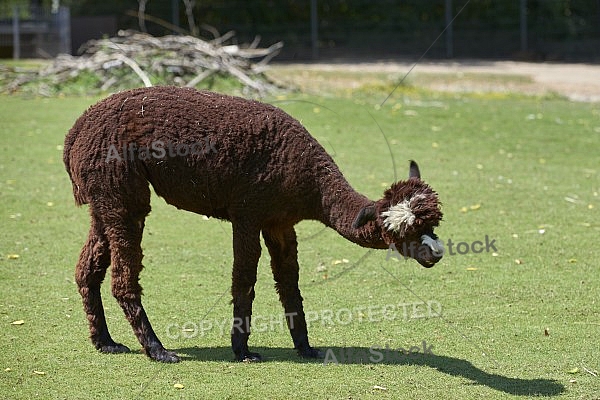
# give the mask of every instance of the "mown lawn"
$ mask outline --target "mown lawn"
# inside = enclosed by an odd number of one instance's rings
[[[87,324],[73,277],[74,266],[88,230],[88,210],[75,208],[69,180],[62,164],[62,142],[67,131],[82,111],[100,98],[75,97],[39,98],[0,96],[0,394],[7,399],[56,398],[276,398],[402,398],[409,399],[550,397],[560,399],[600,399],[600,275],[598,271],[600,220],[600,105],[573,103],[557,97],[538,98],[515,95],[451,95],[402,87],[381,107],[394,82],[359,85],[352,89],[320,96],[297,93],[267,99],[302,121],[333,157],[354,187],[375,200],[393,180],[406,177],[409,158],[418,161],[424,178],[441,194],[445,216],[438,233],[444,241],[491,244],[478,254],[459,246],[432,269],[424,269],[415,262],[388,258],[385,251],[367,251],[313,222],[299,223],[302,292],[309,315],[311,344],[327,352],[327,360],[307,361],[297,357],[283,323],[283,313],[274,290],[266,250],[260,264],[254,313],[257,324],[249,343],[267,359],[261,364],[234,363],[228,337],[231,309],[229,292],[232,258],[230,224],[176,210],[155,196],[145,235],[144,306],[163,344],[181,354],[183,363],[169,365],[153,362],[138,352],[139,346],[106,284],[102,291],[112,337],[137,351],[123,355],[100,355],[89,342]],[[394,350],[414,346],[416,354],[406,355]]]

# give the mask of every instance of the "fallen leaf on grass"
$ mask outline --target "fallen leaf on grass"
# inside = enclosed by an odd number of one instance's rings
[[[7,257],[7,259],[19,259],[19,254],[8,254]]]
[[[321,264],[319,264],[316,269],[317,274],[318,273],[327,271],[327,267],[325,265]]]
[[[22,325],[26,322],[23,320],[18,320],[11,322],[11,325]]]
[[[372,389],[377,390],[387,391],[387,388],[382,386],[376,385],[374,385]]]
[[[476,204],[471,205],[468,207],[465,206],[460,209],[461,212],[465,213],[469,211],[475,211],[481,208],[481,204],[478,203]]]
[[[568,260],[568,263],[576,263],[577,261],[577,259],[573,258],[572,258]]]
[[[523,264],[523,261],[520,259],[515,259],[515,263],[519,265]]]
[[[13,370],[10,368],[5,368],[4,370],[5,372],[9,372]]]
[[[46,372],[35,370],[32,372],[37,375],[45,375],[46,373]]]
[[[172,386],[176,389],[183,389],[184,387],[184,385],[180,383],[176,383]]]
[[[346,259],[341,259],[343,260],[336,260],[332,261],[332,265],[338,265],[343,263],[347,263],[350,261]]]
[[[475,271],[479,269],[474,267],[473,267],[469,267],[465,269],[468,271]]]
[[[568,373],[573,374],[575,374],[579,372],[579,368],[576,367],[568,371]]]
[[[545,336],[549,336],[550,334],[548,329],[546,327],[544,330],[544,334]]]

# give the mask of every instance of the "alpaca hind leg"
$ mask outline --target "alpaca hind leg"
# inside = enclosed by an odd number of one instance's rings
[[[180,358],[174,353],[165,349],[152,328],[141,302],[142,289],[139,283],[139,274],[143,268],[142,261],[143,256],[141,244],[145,218],[150,210],[150,193],[148,187],[137,187],[135,196],[130,196],[131,203],[126,206],[111,210],[105,217],[106,234],[110,243],[112,266],[112,292],[122,309],[144,351],[151,359],[163,362],[178,362]]]
[[[232,276],[232,298],[234,319],[231,334],[232,349],[237,360],[246,362],[261,361],[261,356],[257,353],[250,352],[248,346],[251,325],[252,305],[255,295],[254,287],[256,282],[258,261],[261,253],[260,238],[260,231],[249,224],[233,222],[233,244],[234,262]]]
[[[110,263],[110,255],[109,244],[100,221],[93,213],[88,240],[82,249],[76,269],[75,277],[82,300],[85,313],[89,322],[90,338],[96,349],[108,353],[121,353],[130,351],[127,347],[113,341],[108,330],[102,301],[100,288]]]
[[[309,343],[307,326],[302,303],[303,299],[298,286],[299,274],[299,267],[297,259],[297,242],[294,227],[281,230],[263,230],[263,236],[271,258],[271,266],[275,282],[275,287],[285,311],[286,320],[295,348],[301,356],[309,358],[316,358],[321,356],[321,352],[317,349],[311,347]]]

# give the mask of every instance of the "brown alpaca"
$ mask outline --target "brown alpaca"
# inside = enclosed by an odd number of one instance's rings
[[[421,180],[418,166],[412,161],[408,180],[396,183],[376,202],[354,191],[329,155],[297,120],[274,106],[210,92],[177,87],[153,87],[127,91],[113,95],[92,106],[77,120],[65,139],[64,162],[72,182],[77,205],[89,204],[91,227],[76,268],[76,278],[89,324],[92,342],[101,352],[116,353],[130,351],[127,347],[113,341],[107,327],[99,289],[108,267],[112,265],[112,293],[122,308],[146,354],[152,359],[165,362],[180,361],[175,353],[165,349],[154,332],[142,305],[139,275],[143,267],[141,243],[145,218],[150,210],[150,183],[159,196],[180,209],[231,221],[233,229],[233,248],[232,297],[234,321],[245,321],[234,325],[231,336],[232,347],[238,361],[259,361],[261,356],[248,350],[248,341],[258,262],[261,253],[260,234],[269,252],[276,289],[284,309],[295,349],[304,357],[319,357],[319,351],[310,346],[298,282],[299,272],[295,224],[307,219],[320,221],[347,239],[363,247],[385,249],[393,245],[406,256],[414,258],[425,267],[432,267],[441,257],[443,249],[433,230],[442,218],[437,194]]]

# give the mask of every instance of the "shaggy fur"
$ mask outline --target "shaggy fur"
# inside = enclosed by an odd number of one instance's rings
[[[410,179],[395,184],[375,203],[353,190],[329,155],[298,121],[271,105],[204,91],[172,87],[153,87],[127,91],[110,96],[89,108],[76,122],[65,138],[64,162],[71,179],[76,204],[89,204],[91,227],[76,268],[76,279],[89,323],[91,339],[96,348],[104,352],[126,352],[128,348],[112,340],[107,327],[99,289],[108,267],[112,265],[112,293],[122,308],[146,354],[153,359],[165,362],[179,361],[176,354],[165,349],[152,329],[141,302],[142,289],[138,282],[142,264],[141,242],[145,218],[150,210],[150,183],[159,196],[178,208],[231,221],[233,228],[233,251],[232,294],[233,314],[237,321],[249,321],[240,328],[232,330],[232,347],[237,359],[247,361],[260,360],[260,355],[249,352],[248,343],[258,260],[261,254],[261,233],[269,253],[276,289],[286,313],[294,346],[302,357],[317,357],[320,352],[310,346],[298,282],[297,242],[294,225],[304,219],[317,220],[334,229],[347,239],[364,247],[386,249],[393,243],[401,250],[405,242],[422,242],[422,234],[436,239],[433,229],[442,218],[437,194],[421,180],[416,163],[411,162]],[[390,207],[407,200],[410,204],[411,222],[393,230],[385,229]],[[426,251],[410,256],[429,268],[441,258],[434,252]]]

